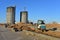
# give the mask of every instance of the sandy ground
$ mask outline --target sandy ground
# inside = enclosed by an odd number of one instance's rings
[[[26,30],[19,32],[13,32],[8,29],[4,28],[5,27],[0,27],[0,40],[60,40],[60,38],[57,38],[45,35],[32,32],[28,31],[24,31]]]

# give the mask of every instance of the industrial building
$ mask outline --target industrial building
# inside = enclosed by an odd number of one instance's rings
[[[26,11],[21,11],[20,14],[20,22],[24,23],[28,23],[28,12]]]
[[[9,25],[14,24],[15,24],[15,8],[17,7],[13,6],[15,7],[11,6],[9,7],[7,7],[7,24],[11,24]]]

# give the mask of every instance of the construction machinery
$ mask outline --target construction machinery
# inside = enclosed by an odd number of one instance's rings
[[[41,30],[43,31],[41,32],[46,31],[46,27],[44,21],[45,20],[38,20],[37,25],[38,23],[38,29]]]

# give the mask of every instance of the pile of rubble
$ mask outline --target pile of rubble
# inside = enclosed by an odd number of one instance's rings
[[[51,36],[58,37],[60,38],[60,32],[50,31],[50,30],[46,32],[47,31],[42,32],[42,31],[37,29],[36,27],[36,29],[32,27],[31,28],[32,24],[28,24],[22,23],[17,23],[19,24],[14,24],[9,27],[10,28],[16,29],[14,30],[17,31],[22,31],[23,30],[30,31],[38,33],[47,35]]]

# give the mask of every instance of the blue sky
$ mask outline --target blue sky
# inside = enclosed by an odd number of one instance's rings
[[[60,0],[0,0],[0,23],[5,23],[6,21],[6,8],[9,6],[15,6],[16,4],[16,20],[15,18],[16,22],[19,22],[20,20],[20,11],[23,11],[25,6],[26,8],[26,9],[28,12],[28,19],[31,21],[35,22],[39,19],[43,19],[47,22],[45,23],[48,23],[53,21],[60,22]]]

